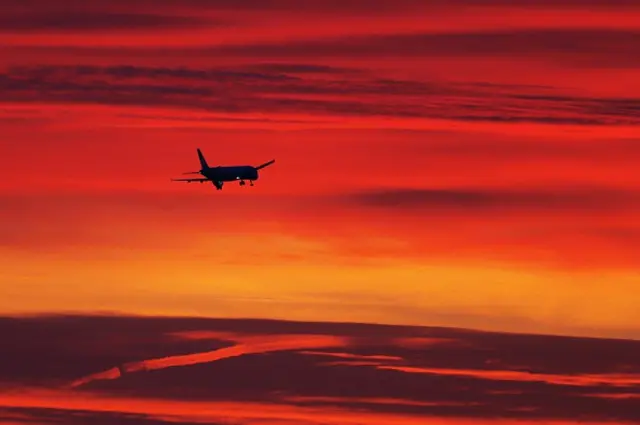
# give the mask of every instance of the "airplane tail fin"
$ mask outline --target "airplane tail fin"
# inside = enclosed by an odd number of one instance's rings
[[[275,162],[275,159],[272,160],[267,162],[256,167],[254,167],[258,170],[259,170],[272,164]]]
[[[201,166],[202,169],[208,169],[209,167],[204,156],[199,148],[197,148],[197,152]]]

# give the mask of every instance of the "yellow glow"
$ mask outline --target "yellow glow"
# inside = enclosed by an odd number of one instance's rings
[[[3,252],[2,282],[15,282],[2,288],[7,296],[0,298],[0,311],[82,311],[111,310],[143,314],[164,314],[242,317],[269,317],[321,321],[370,321],[387,323],[434,324],[536,332],[605,334],[610,330],[619,331],[640,320],[637,302],[632,295],[640,280],[640,273],[616,272],[595,274],[509,268],[493,266],[432,264],[428,265],[394,259],[369,264],[347,265],[332,260],[328,248],[316,243],[295,238],[265,235],[271,250],[248,250],[245,238],[216,237],[217,250],[196,246],[186,252],[102,250],[90,260],[82,250],[40,256],[35,265],[30,255],[7,251]],[[297,252],[304,260],[288,256]]]

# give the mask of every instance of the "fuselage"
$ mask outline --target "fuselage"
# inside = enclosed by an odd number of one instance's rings
[[[217,167],[213,167],[205,169],[200,172],[203,176],[215,181],[222,182],[241,180],[256,180],[259,178],[257,169],[252,166],[221,166]]]

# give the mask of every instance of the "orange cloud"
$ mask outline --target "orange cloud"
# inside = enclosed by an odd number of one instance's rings
[[[298,350],[306,348],[315,348],[343,346],[347,344],[346,340],[340,337],[327,335],[271,335],[269,336],[259,336],[239,337],[240,342],[236,345],[207,352],[172,356],[127,363],[121,366],[75,380],[68,385],[72,388],[79,387],[98,380],[119,378],[124,373],[129,373],[206,363],[233,357],[252,354],[288,350]]]
[[[640,399],[640,393],[636,392],[632,392],[630,393],[596,393],[586,394],[587,397],[591,397],[603,399],[621,400],[625,400]]]
[[[135,399],[87,393],[27,389],[1,394],[0,406],[7,407],[61,409],[62,411],[77,410],[96,412],[114,412],[124,414],[143,414],[157,419],[169,421],[196,421],[204,423],[215,423],[223,418],[227,420],[232,419],[241,423],[250,423],[254,421],[284,421],[302,424],[313,424],[319,421],[326,424],[388,424],[411,425],[424,423],[424,417],[419,415],[356,411],[331,407],[304,407],[278,403],[227,402],[213,401],[179,401],[163,399]],[[493,424],[512,425],[527,425],[540,423],[536,420],[516,419],[442,418],[429,417],[429,423],[447,425]],[[548,425],[566,425],[576,422],[568,420],[546,420]]]
[[[398,356],[378,355],[361,355],[349,353],[323,352],[313,351],[301,351],[300,354],[312,355],[319,356],[334,357],[347,359],[366,360],[377,360],[388,361],[403,360],[403,358]]]
[[[451,375],[471,377],[485,379],[515,381],[540,382],[545,382],[560,385],[584,386],[603,385],[618,387],[634,387],[640,384],[640,374],[591,374],[563,375],[543,373],[513,371],[509,370],[485,370],[477,369],[473,370],[436,368],[412,367],[408,366],[388,366],[377,366],[378,369],[393,370],[409,373],[421,373],[441,375]]]
[[[449,406],[455,407],[456,406],[482,405],[482,403],[466,402],[454,402],[438,401],[432,402],[412,400],[388,398],[367,398],[351,397],[347,398],[333,397],[322,397],[300,396],[288,396],[290,397],[285,397],[283,401],[294,403],[312,403],[316,402],[339,405],[344,404],[363,403],[361,404],[388,405],[419,406],[436,406],[440,407]]]

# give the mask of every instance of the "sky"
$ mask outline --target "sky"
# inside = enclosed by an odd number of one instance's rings
[[[524,4],[503,0],[327,0],[302,3],[292,0],[7,0],[0,12],[0,317],[23,317],[13,325],[49,329],[56,314],[71,314],[82,325],[103,314],[115,321],[186,317],[296,321],[311,327],[323,322],[332,345],[343,335],[329,324],[350,322],[393,325],[401,336],[406,326],[449,327],[498,332],[600,338],[597,347],[618,347],[613,339],[640,340],[640,157],[639,2],[628,0],[540,0]],[[253,187],[227,184],[221,192],[210,186],[169,181],[199,167],[196,148],[214,165],[258,165],[275,158]],[[162,321],[144,351],[131,342],[140,335],[104,336],[125,344],[113,353],[63,376],[70,381],[125,362],[160,356],[166,340]],[[86,385],[107,392],[81,393],[76,409],[94,409],[104,395],[130,391],[99,380]],[[43,351],[76,353],[63,361],[75,362],[97,349],[44,339]],[[35,410],[66,396],[58,389],[15,397]],[[45,424],[58,419],[22,410],[6,414],[13,425],[30,418]],[[436,367],[422,357],[420,362],[394,369],[418,380],[415,368]],[[230,343],[241,344],[240,331],[268,339],[274,330],[230,331]],[[136,404],[130,413],[151,415],[152,404]],[[322,404],[295,414],[301,425]],[[144,423],[161,423],[174,413],[156,413]],[[569,420],[546,405],[536,407],[560,421]],[[440,369],[468,371],[472,366],[444,364]],[[337,406],[332,418],[344,418],[350,408]],[[284,421],[279,406],[266,423]],[[385,341],[383,356],[394,351],[394,342]],[[17,380],[24,389],[31,381],[28,374]],[[407,398],[392,391],[375,397]],[[549,351],[565,353],[548,338]],[[438,411],[441,422],[449,424],[450,414]],[[334,400],[344,393],[314,394]],[[95,417],[106,424],[124,418]],[[45,372],[33,382],[50,383]],[[401,413],[408,422],[417,409]],[[258,397],[258,410],[271,401]],[[189,417],[183,422],[220,419]],[[613,374],[614,364],[598,366]],[[232,403],[249,403],[246,394]],[[236,417],[238,424],[256,419]],[[571,373],[562,368],[544,373]],[[83,391],[84,385],[63,391]]]

